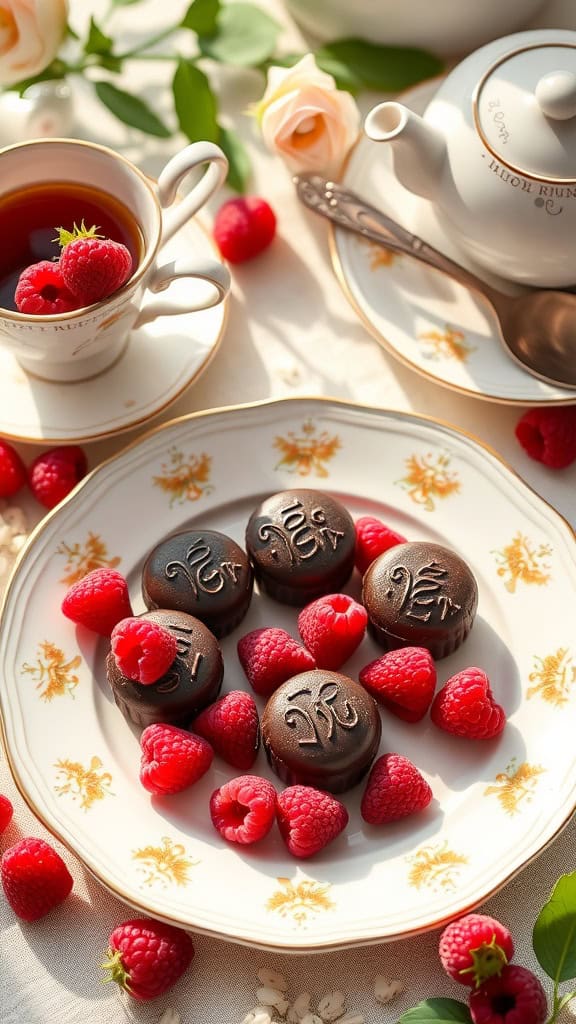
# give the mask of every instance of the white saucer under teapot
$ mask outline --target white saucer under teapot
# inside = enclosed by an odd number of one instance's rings
[[[430,200],[454,242],[478,265],[511,280],[540,287],[566,287],[576,283],[576,32],[565,30],[538,30],[509,35],[479,48],[457,65],[442,82],[422,117],[395,101],[378,104],[367,116],[364,129],[371,139],[392,145],[394,173],[405,188]]]

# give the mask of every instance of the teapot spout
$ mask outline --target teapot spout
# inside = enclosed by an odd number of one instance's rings
[[[401,184],[410,191],[428,199],[433,199],[436,194],[445,157],[445,144],[442,135],[421,117],[402,104],[392,101],[388,101],[378,105],[371,110],[365,120],[364,129],[369,138],[378,142],[390,142],[392,147],[394,171]]]

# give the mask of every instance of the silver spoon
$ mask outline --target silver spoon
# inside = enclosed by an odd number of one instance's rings
[[[481,294],[490,304],[498,321],[501,341],[508,354],[528,372],[548,383],[567,388],[576,388],[576,294],[557,290],[532,290],[518,296],[509,296],[499,291],[431,246],[352,192],[316,174],[304,174],[293,177],[298,197],[308,207],[343,228],[360,234],[395,252],[407,254],[435,269],[448,275],[463,285]]]

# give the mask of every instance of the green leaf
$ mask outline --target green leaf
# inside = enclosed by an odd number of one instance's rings
[[[239,2],[225,5],[220,12],[216,34],[211,37],[200,36],[198,42],[202,54],[222,63],[249,67],[256,66],[267,60],[274,51],[278,34],[280,30],[280,25],[260,8],[248,3]]]
[[[555,981],[562,982],[576,977],[576,872],[559,877],[549,900],[543,907],[535,923],[533,931],[533,946],[539,963],[548,976]]]
[[[449,998],[431,998],[421,1002],[416,1006],[404,1012],[400,1018],[398,1024],[439,1024],[452,1024],[452,1022],[461,1022],[461,1024],[472,1024],[472,1019],[467,1005],[457,1000]]]
[[[442,70],[444,64],[435,56],[421,49],[389,47],[378,45],[359,39],[343,39],[322,46],[315,54],[318,65],[325,71],[333,75],[338,83],[350,83],[353,91],[364,88],[382,91],[399,91],[415,83],[439,74]]]
[[[240,193],[244,193],[251,173],[251,165],[247,151],[238,135],[230,129],[220,127],[220,133],[217,141],[227,157],[229,162],[229,169],[227,177],[227,183],[231,188]]]
[[[181,58],[178,62],[172,85],[176,113],[180,129],[191,142],[203,140],[218,142],[220,131],[217,122],[217,104],[206,75],[190,60]]]
[[[89,31],[87,39],[84,48],[86,54],[110,54],[113,44],[113,39],[102,31],[96,23],[94,17],[91,17]]]
[[[170,131],[144,101],[128,93],[105,81],[99,81],[94,83],[96,93],[101,102],[120,120],[124,123],[148,134],[165,138],[170,137]]]
[[[221,7],[220,0],[193,0],[181,23],[181,27],[189,29],[201,36],[210,37],[216,33],[218,24],[218,18]]]

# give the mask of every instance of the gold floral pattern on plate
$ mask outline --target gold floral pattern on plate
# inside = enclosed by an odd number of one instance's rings
[[[331,887],[330,883],[322,884],[309,879],[294,880],[284,877],[277,878],[280,888],[274,892],[267,902],[266,909],[277,913],[284,918],[290,918],[299,926],[303,926],[314,916],[321,912],[334,909],[335,905],[328,894]]]
[[[542,766],[523,762],[518,765],[516,758],[512,758],[504,772],[498,773],[495,779],[495,785],[488,786],[484,791],[485,796],[495,795],[498,799],[502,809],[507,815],[512,816],[520,812],[525,805],[531,802],[540,776],[546,771]]]
[[[549,544],[535,544],[524,534],[517,532],[510,543],[500,549],[493,552],[498,566],[497,575],[503,579],[506,589],[511,593],[515,593],[519,582],[529,585],[544,586],[551,580],[549,558],[553,551]]]
[[[412,454],[405,462],[407,474],[395,483],[407,491],[410,498],[417,504],[422,506],[428,511],[433,511],[436,507],[434,499],[443,499],[460,491],[460,482],[457,472],[448,470],[451,460],[449,455],[445,453],[435,455],[428,453],[424,455]]]
[[[528,677],[529,681],[535,685],[528,687],[526,695],[528,699],[538,695],[545,701],[558,707],[566,704],[575,691],[574,685],[576,681],[576,666],[573,661],[573,657],[568,648],[558,648],[555,653],[547,655],[543,658],[534,655],[534,668]]]
[[[405,859],[411,864],[408,876],[408,884],[414,888],[419,889],[426,887],[438,892],[456,889],[460,869],[468,864],[468,857],[454,851],[448,846],[448,840],[440,844],[432,844],[424,846]]]
[[[360,237],[358,240],[361,245],[365,246],[368,252],[370,270],[375,271],[383,267],[389,267],[402,260],[403,254],[393,252],[387,249],[370,239]]]
[[[73,800],[80,799],[80,808],[87,811],[98,801],[103,800],[106,796],[113,795],[111,788],[112,782],[112,775],[106,771],[99,771],[104,767],[100,757],[93,756],[87,768],[79,762],[60,758],[54,765],[57,771],[57,777],[62,780],[61,784],[54,786],[54,791],[60,795],[70,794]]]
[[[132,857],[140,871],[144,872],[143,884],[150,886],[160,883],[164,888],[171,884],[181,887],[187,886],[191,882],[190,870],[201,862],[190,858],[186,849],[181,843],[174,843],[170,837],[164,836],[161,840],[161,846],[149,845],[134,851]]]
[[[77,542],[70,544],[64,541],[56,548],[56,554],[65,555],[67,560],[60,582],[70,586],[77,582],[91,571],[100,568],[116,568],[121,560],[118,556],[109,557],[106,544],[97,533],[89,532],[87,538],[83,543]]]
[[[302,476],[308,476],[313,472],[320,477],[327,477],[329,474],[325,464],[333,458],[335,454],[342,446],[340,438],[336,435],[330,436],[326,430],[318,432],[312,420],[306,420],[302,426],[300,435],[292,431],[288,431],[285,437],[276,436],[272,445],[280,452],[282,457],[276,465],[275,469],[285,468]]]
[[[418,334],[418,340],[427,343],[430,358],[436,359],[449,358],[465,364],[469,357],[476,349],[466,339],[465,333],[446,324],[444,331],[433,330]]]
[[[74,691],[80,680],[75,671],[81,664],[81,655],[76,655],[69,659],[60,648],[50,641],[42,641],[38,646],[37,660],[35,664],[24,662],[21,668],[22,673],[31,675],[36,682],[36,687],[42,700],[49,702],[55,698],[69,694],[74,697]]]
[[[187,501],[192,502],[199,500],[202,496],[211,492],[213,488],[209,482],[212,465],[212,457],[205,453],[184,455],[181,450],[174,446],[168,451],[168,462],[161,465],[161,471],[160,475],[153,477],[153,484],[170,496],[170,507],[176,502],[181,504]]]

